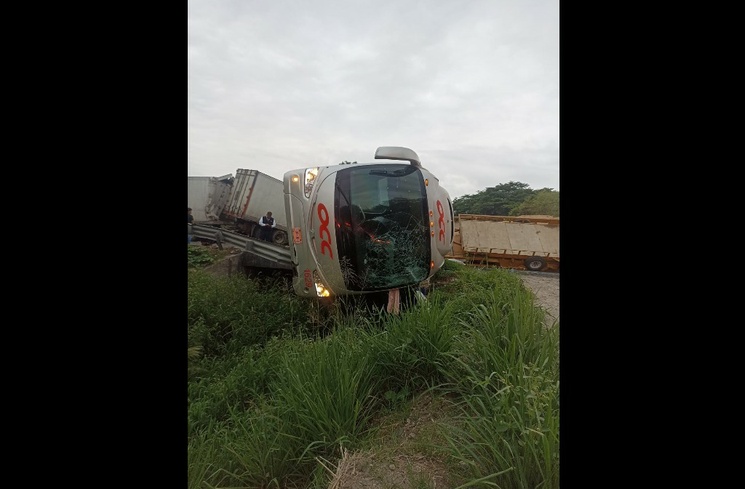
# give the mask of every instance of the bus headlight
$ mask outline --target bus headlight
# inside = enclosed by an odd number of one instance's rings
[[[313,276],[317,295],[320,297],[330,297],[330,292],[321,281],[317,271],[314,271]]]
[[[304,193],[306,198],[309,198],[317,176],[319,170],[318,167],[313,168],[309,168],[305,170],[304,183]]]

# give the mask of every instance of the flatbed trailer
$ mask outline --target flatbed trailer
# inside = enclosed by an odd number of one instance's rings
[[[457,259],[469,265],[489,266],[534,271],[559,272],[560,257],[559,252],[559,218],[531,216],[500,216],[465,214],[460,214],[454,217],[454,238],[452,251],[446,258]]]

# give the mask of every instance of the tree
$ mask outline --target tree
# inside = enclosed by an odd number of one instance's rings
[[[547,215],[559,217],[559,192],[549,188],[544,188],[537,191],[514,209],[510,215]]]
[[[507,216],[512,215],[512,211],[524,202],[536,192],[529,188],[528,184],[510,181],[509,183],[487,188],[474,195],[467,195],[454,199],[453,206],[455,213]]]

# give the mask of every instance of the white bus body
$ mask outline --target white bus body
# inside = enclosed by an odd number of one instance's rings
[[[441,268],[452,248],[454,235],[453,210],[448,192],[439,185],[439,180],[421,165],[418,155],[410,149],[402,147],[378,147],[374,159],[395,160],[387,162],[355,163],[299,169],[285,173],[283,180],[285,208],[293,269],[293,287],[297,295],[310,298],[371,293],[415,286],[428,279]]]

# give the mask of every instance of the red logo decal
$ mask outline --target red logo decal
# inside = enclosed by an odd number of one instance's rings
[[[329,258],[333,259],[333,254],[332,249],[330,243],[331,236],[328,228],[329,220],[329,214],[324,204],[319,204],[317,209],[317,213],[321,223],[319,230],[319,235],[321,239],[321,253],[326,255],[325,250],[329,250],[328,251]],[[327,236],[324,239],[324,233]]]
[[[438,239],[444,242],[445,235],[445,231],[444,210],[441,201],[438,200],[436,206],[437,204],[437,209],[439,217],[438,222],[439,230]]]

